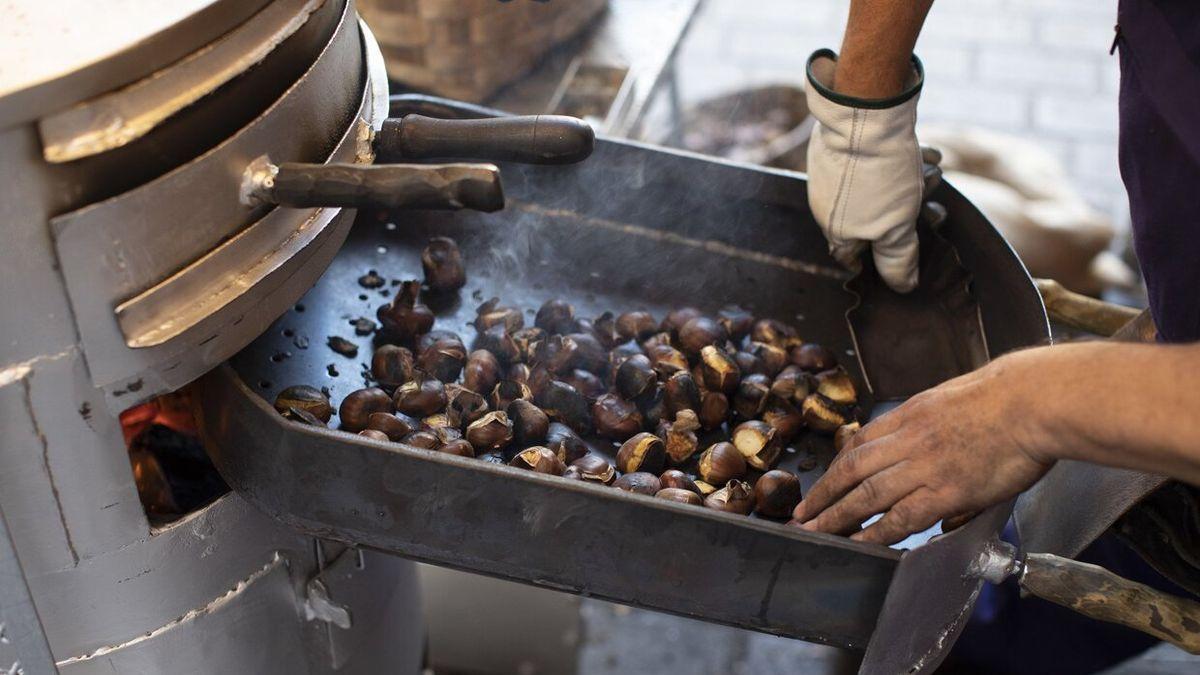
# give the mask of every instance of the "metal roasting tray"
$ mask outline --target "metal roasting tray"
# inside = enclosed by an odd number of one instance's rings
[[[303,383],[327,387],[334,402],[363,385],[373,338],[356,336],[349,322],[390,299],[394,285],[367,291],[356,280],[372,268],[391,281],[421,277],[419,252],[432,235],[454,236],[464,251],[469,280],[457,299],[434,304],[438,327],[457,331],[470,346],[475,307],[490,296],[531,311],[553,296],[572,301],[581,317],[643,308],[661,317],[666,309],[691,304],[712,312],[730,304],[795,324],[805,339],[831,346],[861,383],[845,313],[857,302],[808,211],[803,175],[724,162],[624,141],[600,139],[590,160],[568,167],[501,166],[509,205],[498,213],[445,212],[361,213],[343,248],[315,287],[250,346],[197,383],[201,426],[214,461],[229,484],[255,506],[298,530],[431,563],[734,626],[850,648],[865,648],[902,553],[896,550],[620,491],[616,489],[522,471],[485,459],[466,459],[288,422],[274,412],[270,402],[282,387]],[[991,355],[1046,340],[1045,318],[1038,294],[1008,245],[962,196],[945,184],[936,195],[950,216],[941,230],[971,272]],[[807,490],[833,456],[829,438],[805,432],[784,455],[781,466],[798,472]],[[417,96],[393,99],[392,114],[440,112],[442,116],[478,116],[476,108],[447,108]],[[340,356],[325,345],[336,334],[359,345],[357,358]],[[593,443],[593,449],[612,457],[615,446]]]

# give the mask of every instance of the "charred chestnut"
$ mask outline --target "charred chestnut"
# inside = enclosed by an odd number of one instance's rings
[[[366,428],[371,414],[378,412],[390,412],[392,408],[392,399],[381,389],[372,387],[357,390],[347,395],[342,401],[339,408],[339,416],[342,428],[348,431],[357,432]]]
[[[761,419],[773,428],[780,443],[785,445],[795,438],[803,428],[804,424],[803,416],[798,408],[789,402],[771,397]]]
[[[701,397],[700,407],[697,414],[703,428],[710,431],[719,428],[728,419],[729,409],[729,400],[723,393],[714,391],[705,391]]]
[[[673,420],[665,430],[664,437],[666,452],[671,462],[675,464],[682,464],[689,460],[698,450],[698,441],[695,431],[701,427],[696,414],[692,411],[684,409],[678,412]]]
[[[727,395],[733,394],[736,390],[741,377],[738,367],[731,357],[724,351],[714,346],[710,345],[701,349],[699,367],[705,389],[713,391],[719,391]]]
[[[606,485],[612,484],[616,477],[616,471],[612,464],[602,457],[594,454],[588,454],[573,461],[569,466],[578,470],[582,480],[599,483]]]
[[[701,311],[693,307],[683,307],[671,311],[664,318],[659,327],[660,331],[669,334],[672,339],[678,338],[678,331],[689,321],[703,315]]]
[[[794,509],[801,499],[801,485],[799,479],[790,472],[776,469],[766,472],[756,482],[754,488],[754,499],[757,512],[765,516],[776,518],[790,518]]]
[[[507,415],[512,424],[512,440],[517,447],[524,448],[542,444],[546,442],[550,424],[548,416],[539,408],[530,401],[522,399],[518,399],[511,402],[506,408]]]
[[[656,382],[657,377],[649,359],[645,355],[637,354],[625,359],[617,369],[615,377],[615,384],[618,391],[623,396],[629,399],[637,398]]]
[[[492,352],[481,349],[477,349],[469,354],[466,364],[463,370],[463,386],[473,391],[480,393],[490,392],[499,381],[501,370],[500,363]]]
[[[566,464],[572,463],[577,459],[587,454],[588,448],[582,438],[566,425],[556,422],[551,422],[546,435],[545,446],[549,448]]]
[[[766,368],[761,359],[753,354],[745,351],[737,351],[732,357],[734,361],[743,375],[754,374],[754,373],[765,374]]]
[[[593,321],[591,331],[604,349],[610,350],[624,340],[617,331],[616,326],[616,320],[612,312],[606,311]]]
[[[812,383],[811,376],[795,365],[788,365],[775,378],[771,387],[771,395],[777,398],[798,405],[810,394]]]
[[[465,433],[466,440],[479,452],[484,453],[499,449],[509,443],[513,436],[512,424],[507,415],[504,411],[494,411],[485,415],[468,426]]]
[[[788,351],[767,343],[751,342],[746,346],[746,351],[755,356],[762,365],[763,373],[769,377],[776,377],[788,364]]]
[[[722,346],[728,341],[728,333],[720,323],[708,317],[701,316],[689,320],[678,329],[678,343],[681,350],[687,355],[693,357],[698,356],[703,348],[711,345]]]
[[[565,351],[563,336],[555,334],[545,336],[530,345],[528,360],[531,366],[536,367],[540,366],[554,373],[564,372],[570,365],[570,361],[573,354]]]
[[[386,433],[370,428],[359,431],[357,435],[380,441],[389,441],[391,440]]]
[[[476,311],[476,318],[473,324],[477,331],[483,332],[495,326],[502,326],[512,334],[523,329],[524,321],[522,312],[517,308],[501,306],[499,298],[493,297],[479,306]]]
[[[643,426],[643,418],[634,404],[614,394],[605,394],[596,400],[592,407],[592,417],[596,432],[601,436],[620,441],[627,439],[640,431]]]
[[[506,371],[507,379],[521,383],[528,384],[531,378],[531,369],[527,364],[521,363],[514,363]]]
[[[439,447],[441,443],[436,434],[430,431],[416,431],[403,438],[401,442],[411,446],[424,449],[433,450]]]
[[[698,505],[702,505],[703,501],[698,493],[683,489],[675,488],[663,488],[653,495],[658,498],[685,504]]]
[[[387,412],[376,412],[368,416],[367,429],[383,432],[391,441],[399,441],[420,427],[420,422],[406,415]]]
[[[595,336],[589,333],[573,333],[563,336],[561,358],[565,367],[561,368],[554,368],[551,364],[551,370],[558,372],[563,372],[570,369],[580,369],[595,373],[603,373],[608,363],[608,353]]]
[[[792,346],[801,344],[795,328],[774,319],[762,319],[755,322],[752,327],[749,336],[751,341],[769,344],[785,350]]]
[[[460,438],[443,443],[436,448],[438,452],[460,456],[461,457],[472,458],[476,457],[475,449],[467,440]]]
[[[701,497],[706,497],[716,491],[717,487],[709,483],[702,480],[696,480],[694,482]]]
[[[852,421],[837,428],[834,434],[833,443],[835,451],[840,453],[858,431],[861,427],[857,421]]]
[[[739,384],[733,398],[733,407],[736,413],[744,419],[753,419],[759,416],[765,408],[772,383],[769,377],[763,374],[751,374],[744,377]]]
[[[592,422],[589,405],[585,397],[573,387],[563,382],[555,380],[548,383],[534,400],[552,420],[566,424],[578,433],[585,434],[590,433],[592,428]]]
[[[420,281],[411,280],[403,283],[399,292],[390,304],[381,305],[377,311],[377,317],[385,333],[408,345],[419,336],[430,331],[434,323],[434,313],[424,304],[419,302]]]
[[[427,287],[436,292],[449,292],[456,291],[466,284],[466,278],[461,253],[455,241],[447,237],[433,237],[421,253],[421,260]]]
[[[279,393],[274,402],[275,409],[285,416],[289,408],[293,408],[307,412],[324,424],[328,422],[332,415],[333,409],[328,397],[319,389],[306,385],[294,385],[286,388]]]
[[[280,414],[286,419],[306,425],[320,427],[325,427],[328,425],[307,410],[301,408],[289,407]]]
[[[521,353],[519,348],[503,325],[496,325],[478,334],[474,346],[479,350],[484,350],[493,354],[499,362],[507,364],[516,362],[521,359]]]
[[[718,320],[725,329],[730,339],[739,344],[745,336],[749,334],[755,321],[754,316],[738,307],[728,307],[718,312]]]
[[[423,426],[427,429],[439,435],[439,440],[444,442],[448,439],[442,437],[442,431],[448,429],[453,430],[455,434],[454,437],[461,437],[461,434],[446,413],[443,412],[428,416],[421,420]]]
[[[776,437],[775,429],[765,422],[757,420],[752,420],[738,425],[731,433],[731,442],[742,456],[750,467],[763,471],[769,470],[778,458],[783,448]]]
[[[506,409],[513,401],[520,400],[532,400],[533,396],[532,392],[529,386],[523,383],[511,380],[501,380],[493,389],[491,393],[490,399],[492,406],[496,409]]]
[[[435,339],[422,349],[417,358],[417,368],[445,383],[454,382],[459,376],[467,360],[466,348],[457,336],[452,334]]]
[[[607,388],[602,380],[595,374],[583,369],[575,369],[562,377],[562,381],[572,386],[582,394],[589,401],[595,401],[607,392]]]
[[[837,360],[832,351],[816,343],[806,343],[791,348],[789,352],[790,362],[811,373],[816,373],[831,369],[837,366]]]
[[[744,475],[747,469],[745,460],[741,453],[729,442],[719,442],[712,445],[701,454],[698,466],[698,472],[703,481],[712,485],[724,485],[730,480]]]
[[[558,299],[551,299],[542,305],[537,312],[535,318],[535,325],[551,334],[566,334],[574,332],[577,326],[575,318],[574,307],[565,301]]]
[[[816,392],[834,403],[846,406],[853,406],[857,401],[857,394],[853,381],[844,369],[838,368],[819,373],[816,377],[817,386]]]
[[[659,478],[663,488],[671,488],[687,490],[700,495],[700,489],[692,478],[685,473],[677,469],[669,469],[663,472]]]
[[[485,398],[479,393],[456,384],[445,385],[447,398],[446,413],[451,425],[461,429],[480,418],[488,412],[488,404]]]
[[[618,316],[615,323],[616,331],[623,340],[643,340],[658,331],[658,325],[651,314],[644,311],[634,311],[624,313]]]
[[[521,361],[530,362],[532,355],[531,350],[534,344],[546,338],[546,334],[544,330],[536,327],[529,327],[510,332],[512,339],[517,348]]]
[[[701,392],[692,374],[685,370],[672,374],[666,381],[663,387],[664,393],[664,403],[666,410],[670,416],[674,416],[681,410],[699,411],[701,402]]]
[[[562,475],[566,467],[560,459],[547,447],[535,446],[518,452],[510,462],[510,466],[545,474]]]
[[[411,351],[406,348],[394,345],[386,344],[376,349],[372,357],[371,369],[373,378],[383,387],[392,389],[412,379],[414,371],[414,359]]]
[[[444,384],[436,379],[429,378],[408,382],[396,389],[392,401],[395,407],[399,412],[416,417],[425,417],[438,413],[446,407],[447,397]]]
[[[661,439],[650,433],[642,432],[630,438],[623,443],[618,451],[616,458],[616,467],[624,473],[632,473],[641,471],[650,472],[656,476],[663,470],[666,458],[665,445]]]
[[[645,472],[626,473],[613,482],[612,486],[618,489],[648,496],[653,496],[662,489],[658,477],[651,473]]]
[[[731,480],[722,488],[717,490],[705,498],[704,503],[706,507],[721,511],[743,515],[749,515],[754,508],[754,495],[749,486],[740,480]]]
[[[688,364],[687,359],[683,353],[667,344],[653,344],[645,347],[646,355],[659,377],[665,379],[677,372],[688,370]]]

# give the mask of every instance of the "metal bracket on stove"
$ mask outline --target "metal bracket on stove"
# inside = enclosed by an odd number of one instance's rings
[[[356,548],[346,548],[330,563],[308,581],[305,586],[306,594],[304,605],[306,621],[320,620],[343,629],[350,629],[353,624],[353,618],[349,608],[335,601],[330,597],[329,588],[331,584],[336,586],[337,581],[352,576],[355,572],[363,567],[362,552]]]

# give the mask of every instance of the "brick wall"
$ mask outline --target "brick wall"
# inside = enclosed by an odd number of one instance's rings
[[[1119,81],[1116,57],[1109,57],[1117,0],[943,0],[936,2],[917,47],[927,69],[927,82],[919,112],[922,124],[973,125],[1014,133],[1037,140],[1061,158],[1077,187],[1094,206],[1111,215],[1119,226],[1127,222],[1125,194],[1117,168],[1117,93]],[[803,62],[812,50],[825,46],[838,48],[849,0],[706,0],[680,56],[680,86],[687,102],[750,85],[775,82],[803,82]]]

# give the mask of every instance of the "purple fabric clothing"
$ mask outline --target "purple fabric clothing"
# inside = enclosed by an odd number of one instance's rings
[[[1121,74],[1120,105],[1120,165],[1130,202],[1135,247],[1147,286],[1150,307],[1162,340],[1169,342],[1200,341],[1200,139],[1200,3],[1196,0],[1121,0],[1118,15]]]

